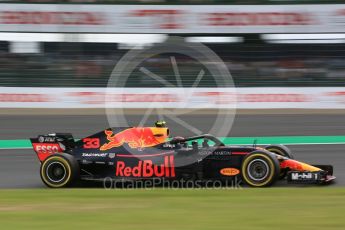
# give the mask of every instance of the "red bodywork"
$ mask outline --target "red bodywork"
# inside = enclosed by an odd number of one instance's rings
[[[63,150],[59,144],[60,143],[32,143],[34,149],[37,154],[38,157],[41,162],[43,161],[49,156],[56,153],[63,152]]]

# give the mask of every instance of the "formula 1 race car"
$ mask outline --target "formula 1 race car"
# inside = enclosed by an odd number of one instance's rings
[[[291,183],[326,184],[334,180],[333,167],[329,165],[309,165],[293,159],[291,152],[285,145],[272,145],[264,147],[250,146],[226,146],[217,138],[208,134],[186,138],[178,137],[169,139],[169,131],[164,122],[158,122],[155,127],[110,128],[76,141],[71,134],[56,133],[47,135],[41,135],[31,140],[34,149],[41,163],[40,174],[43,182],[50,187],[57,188],[69,186],[80,180],[102,181],[106,178],[124,181],[151,180],[157,178],[162,178],[172,181],[181,179],[194,180],[242,181],[246,184],[255,187],[261,187],[273,185],[278,179],[285,179]]]

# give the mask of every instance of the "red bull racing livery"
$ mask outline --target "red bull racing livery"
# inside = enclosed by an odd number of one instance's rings
[[[120,161],[122,160],[117,161],[115,170],[116,170],[115,176],[119,177],[133,177],[140,178],[161,177],[174,178],[175,176],[174,157],[175,156],[171,155],[169,156],[165,156],[162,164],[157,164],[159,165],[154,164],[152,160],[139,160],[137,165],[133,167],[129,166],[126,166],[126,165],[125,161]]]
[[[250,146],[228,146],[224,144],[217,138],[208,134],[186,138],[178,137],[169,139],[169,129],[163,125],[157,125],[153,127],[138,127],[110,128],[76,141],[71,134],[57,133],[39,136],[30,140],[41,164],[40,173],[43,182],[50,187],[57,188],[69,186],[83,180],[102,181],[110,179],[120,181],[143,181],[157,179],[164,179],[170,181],[188,180],[209,181],[219,181],[223,182],[234,181],[240,182],[253,187],[261,187],[273,185],[277,180],[286,180],[291,183],[326,184],[334,180],[333,167],[329,165],[311,165],[295,160],[287,147],[282,145],[272,145],[264,147]]]

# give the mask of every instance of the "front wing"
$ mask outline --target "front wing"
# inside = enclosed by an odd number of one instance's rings
[[[287,176],[287,180],[289,183],[306,184],[326,184],[331,182],[336,178],[332,175],[331,175],[326,171],[321,170],[321,171],[314,172],[306,171],[302,172],[298,171],[292,171],[288,172]]]
[[[298,162],[304,166],[302,167],[291,167],[287,174],[287,180],[289,183],[293,183],[302,184],[300,183],[309,184],[326,184],[331,182],[335,180],[336,177],[333,176],[333,167],[330,165],[308,165],[304,163]],[[296,164],[292,165],[290,163],[290,166],[294,166]]]

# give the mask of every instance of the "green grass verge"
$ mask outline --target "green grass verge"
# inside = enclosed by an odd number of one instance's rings
[[[0,190],[0,217],[1,229],[43,229],[47,230],[62,229],[133,229],[137,230],[156,229],[186,229],[190,230],[197,229],[256,229],[268,230],[301,229],[344,229],[345,223],[345,188],[278,188],[256,189],[217,189],[213,190],[207,189],[194,190],[172,189],[168,190],[159,189],[145,190],[141,189],[129,190],[78,189],[54,190],[47,189],[39,190]]]

